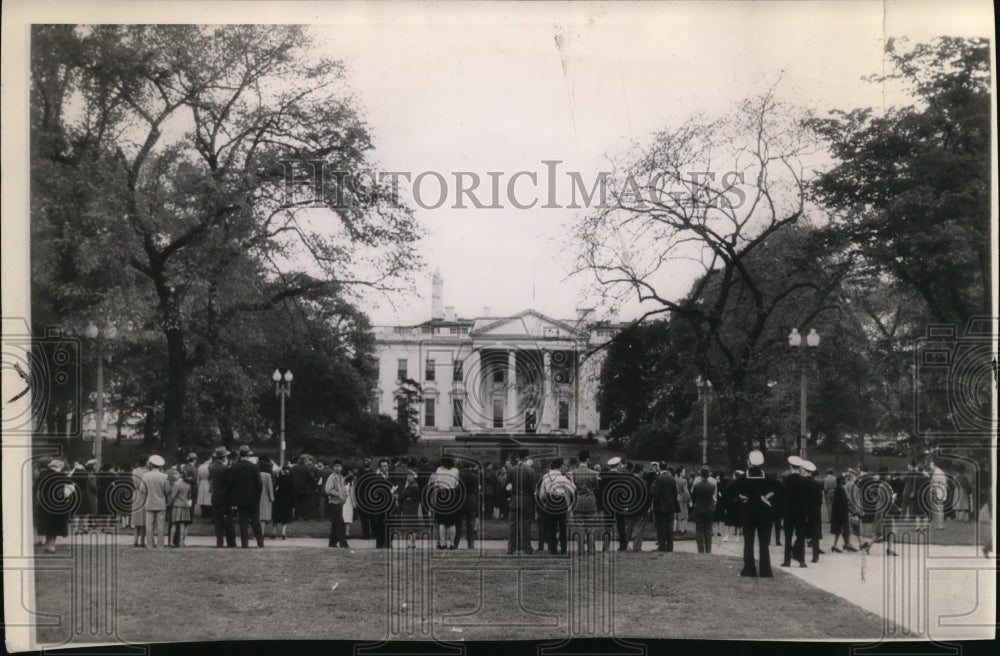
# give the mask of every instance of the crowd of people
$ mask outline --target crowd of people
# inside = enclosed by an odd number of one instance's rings
[[[236,527],[241,548],[264,547],[266,539],[287,539],[289,524],[298,521],[329,521],[329,547],[348,548],[352,524],[360,521],[360,539],[374,539],[376,548],[390,548],[393,536],[404,535],[407,548],[417,548],[417,534],[429,529],[439,549],[458,549],[464,537],[467,548],[475,548],[482,519],[509,521],[507,553],[566,555],[572,539],[580,555],[613,548],[641,552],[648,524],[654,525],[657,551],[673,551],[675,534],[688,538],[690,528],[700,553],[711,553],[714,538],[744,537],[744,576],[771,576],[768,543],[784,544],[783,566],[806,566],[806,546],[811,549],[812,563],[818,562],[825,525],[833,539],[830,552],[868,550],[874,542],[890,539],[889,525],[895,517],[926,517],[933,529],[942,530],[946,513],[957,521],[974,521],[976,507],[971,483],[962,465],[949,477],[933,462],[911,464],[906,472],[867,471],[862,467],[820,475],[813,463],[791,456],[787,472],[765,475],[761,453],[752,452],[746,471],[736,470],[731,478],[707,468],[691,471],[662,462],[640,463],[613,457],[604,464],[592,463],[586,449],[570,458],[533,459],[526,449],[498,464],[444,455],[438,462],[408,457],[356,460],[348,468],[342,460],[300,455],[296,462],[281,466],[241,445],[235,454],[219,446],[201,464],[195,452],[169,468],[159,454],[137,460],[132,471],[101,467],[94,460],[69,466],[55,458],[36,472],[36,527],[40,543],[53,552],[56,537],[68,535],[72,518],[74,531],[132,529],[135,547],[185,547],[187,528],[199,514],[213,525],[217,548],[237,546]],[[760,563],[754,559],[754,542],[759,543]]]

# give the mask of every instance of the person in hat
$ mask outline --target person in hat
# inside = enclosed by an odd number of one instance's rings
[[[253,456],[252,452],[248,445],[242,445],[238,452],[238,461],[232,468],[233,501],[238,511],[241,548],[249,548],[249,530],[252,528],[258,547],[262,548],[264,544],[264,538],[259,519],[259,509],[260,499],[263,488],[258,465],[251,460]]]
[[[168,493],[168,477],[163,471],[166,462],[160,455],[154,455],[149,458],[147,464],[149,471],[143,474],[140,486],[140,492],[146,517],[145,521],[147,532],[152,548],[157,548],[161,544],[166,545],[166,530],[165,517]]]
[[[576,503],[572,511],[573,521],[578,524],[582,532],[580,549],[582,553],[594,554],[595,534],[594,528],[597,516],[597,496],[598,474],[589,467],[590,454],[588,450],[581,450],[578,454],[579,465],[569,470],[568,476],[574,485],[577,494]]]
[[[805,560],[805,543],[807,532],[808,507],[811,486],[802,473],[802,469],[804,462],[799,456],[789,456],[788,460],[791,470],[784,478],[784,499],[783,520],[785,533],[784,556],[781,567],[790,567],[792,559],[796,560],[802,568],[807,567]]]
[[[534,514],[534,495],[537,479],[535,471],[528,465],[529,451],[523,448],[518,451],[518,461],[509,472],[507,487],[511,494],[510,509],[509,513],[511,519],[507,553],[512,554],[521,551],[529,555],[533,553],[531,542],[531,521]]]
[[[287,525],[294,521],[294,480],[291,470],[292,464],[287,462],[278,471],[275,477],[274,485],[273,526],[271,538],[276,539],[280,537],[283,541],[287,536]]]
[[[74,509],[80,502],[79,491],[65,471],[65,462],[59,459],[52,459],[39,474],[35,484],[36,526],[37,532],[43,538],[44,552],[54,554],[57,537],[67,537],[69,524]]]
[[[343,462],[339,459],[333,459],[331,471],[324,484],[324,492],[326,496],[327,508],[327,514],[331,521],[331,526],[328,541],[328,547],[343,548],[350,548],[347,540],[344,516],[344,506],[349,498],[349,491],[343,473]]]
[[[209,469],[210,494],[212,502],[212,513],[216,539],[216,548],[223,548],[223,538],[225,538],[225,547],[233,548],[236,546],[235,531],[232,514],[234,486],[231,469],[228,463],[229,451],[221,446],[215,449],[212,462]]]
[[[754,450],[748,455],[748,466],[745,475],[733,481],[728,488],[727,492],[731,497],[739,502],[743,520],[744,565],[740,575],[744,577],[772,577],[769,548],[773,513],[773,501],[780,491],[781,484],[766,475],[763,469],[764,457],[760,451]],[[754,548],[755,538],[759,546],[759,558],[755,561]]]
[[[627,530],[629,508],[621,502],[631,499],[638,499],[642,496],[635,484],[636,478],[626,471],[626,465],[620,457],[613,457],[608,460],[606,469],[599,473],[598,482],[598,494],[601,507],[613,518],[618,540],[618,551],[627,551],[629,535]],[[608,551],[610,547],[610,536],[606,534],[603,542],[602,551]]]
[[[822,539],[822,518],[824,499],[824,483],[816,477],[817,468],[815,464],[804,459],[802,468],[805,473],[806,488],[808,492],[806,504],[807,509],[806,524],[806,533],[812,552],[812,563],[818,563],[820,554],[826,553],[819,547]]]

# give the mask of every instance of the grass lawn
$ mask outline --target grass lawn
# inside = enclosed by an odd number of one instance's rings
[[[538,556],[513,558],[493,553],[469,557],[460,552],[348,550],[311,548],[143,550],[118,546],[117,630],[121,640],[138,643],[180,640],[342,639],[375,640],[383,638],[457,640],[535,639],[601,635],[570,627],[571,617],[595,618],[607,607],[613,634],[620,637],[786,639],[879,637],[883,623],[878,617],[779,570],[773,579],[745,579],[738,576],[741,562],[734,558],[683,553],[612,554],[569,558]],[[43,569],[36,572],[37,611],[70,618],[72,572],[67,569]],[[571,582],[602,580],[593,562],[612,558],[613,611],[598,600],[576,601],[577,613],[570,613],[570,599],[579,599]],[[424,584],[396,598],[387,614],[388,580],[417,581],[414,559],[433,564]],[[62,627],[39,630],[39,642],[62,643],[71,635],[65,619]],[[420,631],[417,590],[424,590],[428,621]],[[395,633],[412,621],[417,633]],[[405,610],[398,602],[404,598],[411,602]]]
[[[945,530],[940,531],[930,530],[929,537],[931,544],[948,545],[973,545],[982,544],[981,536],[988,535],[989,525],[985,523],[979,524],[968,522],[945,521]],[[286,532],[288,536],[327,539],[330,528],[329,521],[309,521],[297,521],[289,524]],[[508,520],[487,520],[480,522],[479,538],[490,540],[504,540],[508,538],[510,524]],[[198,517],[189,528],[189,535],[214,535],[214,529],[210,521]],[[656,536],[654,523],[650,520],[647,524],[644,535],[645,539],[655,541]],[[350,538],[361,538],[361,522],[355,522],[350,529]],[[675,540],[694,539],[692,522],[686,534],[675,534]],[[716,524],[717,531],[725,531],[727,527]],[[824,533],[824,540],[829,543],[833,538]],[[537,527],[533,527],[532,532],[537,536]],[[124,529],[125,534],[131,532]]]

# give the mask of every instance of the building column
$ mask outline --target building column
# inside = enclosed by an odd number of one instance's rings
[[[548,350],[544,350],[543,356],[542,405],[538,431],[542,433],[548,433],[552,431],[554,427],[554,401],[552,393],[553,387],[551,365],[551,354]]]
[[[506,392],[505,428],[512,428],[523,424],[523,419],[519,415],[517,404],[516,373],[516,359],[517,351],[511,348],[508,352],[508,374],[506,378],[506,383],[507,387]]]
[[[480,406],[483,399],[483,392],[482,388],[485,374],[482,370],[479,350],[472,350],[464,359],[463,366],[463,381],[462,386],[465,391],[465,399],[463,403],[463,425],[466,430],[483,429],[484,409]]]

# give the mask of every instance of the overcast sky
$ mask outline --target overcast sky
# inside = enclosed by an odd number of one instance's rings
[[[419,296],[367,297],[364,305],[376,324],[412,324],[430,317],[430,274],[438,267],[444,279],[444,301],[462,316],[477,316],[488,305],[494,315],[515,313],[530,307],[557,318],[574,316],[575,307],[588,306],[588,278],[566,279],[574,251],[566,236],[577,210],[539,208],[545,201],[545,160],[559,160],[559,172],[580,171],[586,181],[633,142],[645,142],[653,130],[679,124],[697,112],[724,113],[742,99],[762,92],[781,78],[776,94],[819,112],[896,103],[904,99],[861,78],[884,70],[883,44],[888,37],[908,37],[915,44],[939,35],[992,36],[992,5],[988,2],[865,2],[561,3],[513,4],[499,3],[202,3],[196,2],[26,3],[36,22],[284,22],[313,24],[323,53],[346,61],[350,84],[374,134],[379,170],[441,173],[449,184],[447,201],[439,209],[424,209],[412,202],[412,190],[402,189],[428,234],[420,246],[429,269],[416,279]],[[489,205],[488,172],[497,172],[503,189],[518,170],[539,175],[538,191],[523,177],[516,187],[523,203],[541,195],[535,209],[514,208],[504,193],[501,209],[452,209],[457,191],[453,171],[470,171],[484,180],[477,195]],[[696,271],[681,268],[671,272],[670,297],[685,294]],[[432,205],[438,194],[435,180],[424,177],[424,205]],[[621,320],[639,315],[635,303],[622,309]],[[14,14],[10,5],[4,5],[5,20]],[[19,147],[5,134],[7,147]]]
[[[538,206],[545,204],[544,160],[560,160],[559,171],[595,172],[608,167],[608,159],[634,141],[645,141],[654,129],[679,124],[696,112],[724,112],[749,95],[760,93],[781,78],[778,95],[819,111],[899,103],[904,98],[860,78],[883,70],[885,38],[907,36],[915,44],[939,35],[991,36],[992,19],[989,3],[779,3],[654,3],[643,5],[446,6],[419,15],[371,6],[346,30],[343,25],[316,27],[326,36],[330,54],[346,60],[354,86],[375,134],[381,169],[442,173],[449,185],[449,200],[439,209],[415,209],[429,233],[421,248],[431,271],[439,267],[445,282],[445,304],[455,306],[459,316],[475,316],[489,305],[493,314],[514,313],[529,307],[556,317],[572,316],[576,307],[587,304],[587,278],[566,280],[573,253],[566,231],[576,209],[518,209],[502,198],[502,209],[454,209],[454,171],[476,172],[482,179],[480,199],[490,204],[488,171],[503,171],[502,190],[510,176],[521,170],[537,172],[540,192],[521,179],[517,187],[523,204],[540,195]],[[422,298],[395,298],[395,309],[383,300],[369,310],[376,323],[412,323],[429,318],[429,273],[417,279]],[[440,186],[433,178],[424,177],[423,205],[435,204]],[[674,296],[687,291],[694,270],[679,270]],[[619,318],[633,318],[639,307],[625,306]]]

